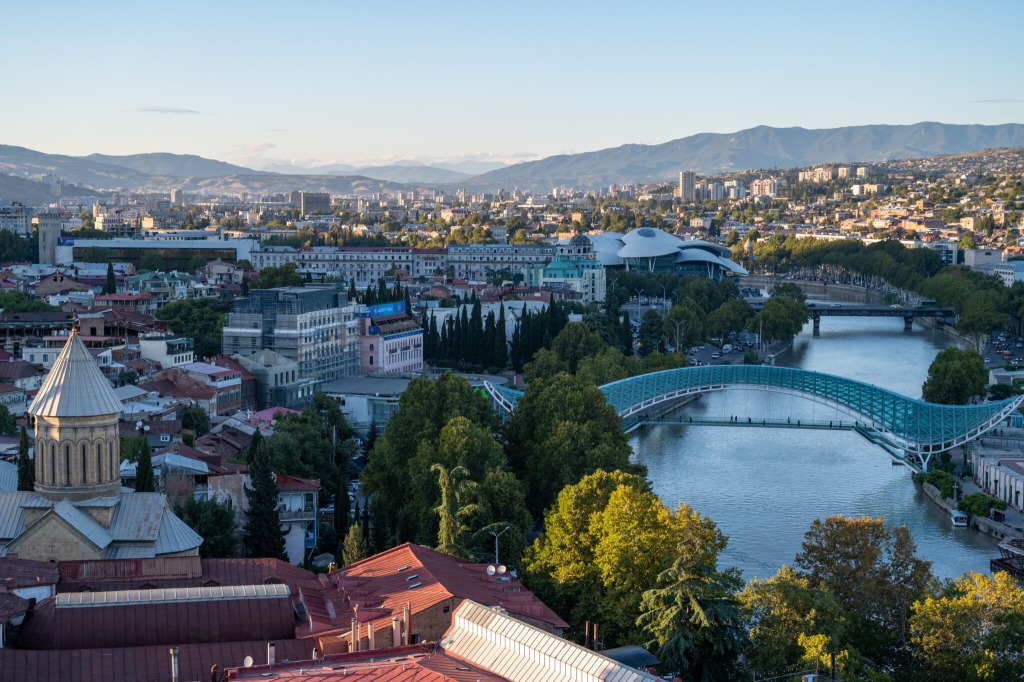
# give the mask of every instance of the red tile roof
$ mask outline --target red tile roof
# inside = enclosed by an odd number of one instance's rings
[[[431,549],[406,543],[329,574],[335,589],[322,594],[335,615],[331,620],[333,627],[348,630],[357,605],[360,622],[374,621],[376,628],[389,627],[393,615],[400,615],[407,602],[413,615],[449,598],[469,599],[488,606],[500,606],[510,613],[535,619],[558,628],[567,628],[568,624],[523,586],[518,580],[507,575],[499,578],[486,575],[487,564],[467,563]]]
[[[433,645],[414,645],[390,649],[359,652],[328,656],[317,661],[299,661],[271,666],[263,665],[229,670],[228,679],[291,680],[315,680],[319,682],[504,682],[506,678],[494,674],[452,655]]]

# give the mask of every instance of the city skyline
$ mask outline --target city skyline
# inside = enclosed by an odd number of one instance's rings
[[[1000,68],[1018,56],[1013,27],[1024,10],[1013,2],[988,2],[989,11],[943,11],[941,3],[859,4],[851,9],[799,2],[770,7],[740,1],[725,11],[703,4],[653,2],[628,10],[612,3],[496,6],[449,2],[427,6],[398,2],[385,7],[307,3],[300,12],[271,2],[250,3],[242,10],[190,2],[148,5],[104,2],[83,6],[67,3],[9,8],[9,21],[25,29],[10,33],[7,53],[16,55],[6,83],[25,103],[0,112],[1,143],[68,155],[170,152],[219,159],[259,169],[284,160],[301,166],[386,164],[409,159],[425,162],[497,159],[507,163],[635,143],[656,144],[703,132],[728,133],[759,125],[814,128],[920,122],[1000,124],[1024,120],[1024,98]],[[984,60],[947,49],[958,43],[968,55],[983,43]]]

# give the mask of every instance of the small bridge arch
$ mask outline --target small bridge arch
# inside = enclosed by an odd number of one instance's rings
[[[797,395],[840,410],[856,419],[864,434],[902,452],[926,472],[932,455],[963,445],[1003,422],[1024,402],[1024,395],[976,405],[942,405],[916,400],[870,384],[829,374],[785,367],[745,365],[718,365],[683,368],[641,375],[600,386],[610,403],[625,421],[661,404],[688,395],[732,388],[747,388]],[[486,383],[485,388],[499,410],[510,414],[522,392]]]

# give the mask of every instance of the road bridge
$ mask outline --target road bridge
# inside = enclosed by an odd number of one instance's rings
[[[977,438],[990,429],[1003,424],[1024,402],[1024,395],[973,405],[941,405],[913,399],[885,389],[854,380],[823,373],[784,367],[748,365],[717,365],[684,368],[646,374],[603,385],[600,389],[628,428],[642,421],[664,404],[690,395],[733,388],[755,389],[800,396],[840,411],[853,420],[853,427],[871,441],[897,453],[917,470],[927,471],[932,456],[957,447]],[[487,383],[483,386],[499,411],[510,415],[523,392]],[[798,422],[786,425],[799,428],[803,425]]]
[[[903,318],[906,331],[911,331],[914,318],[929,318],[944,322],[955,317],[955,311],[947,308],[914,308],[883,306],[868,306],[844,304],[823,304],[809,303],[807,307],[813,322],[813,333],[818,335],[820,328],[820,318],[825,317],[880,317]],[[764,301],[749,301],[755,312],[760,312],[764,306]]]

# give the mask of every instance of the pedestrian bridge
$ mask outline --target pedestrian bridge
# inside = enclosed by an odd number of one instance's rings
[[[800,396],[836,409],[854,418],[854,427],[869,439],[899,451],[917,468],[927,470],[932,455],[957,447],[976,438],[1005,421],[1024,401],[1024,394],[1001,401],[959,406],[935,404],[913,399],[863,382],[828,374],[784,367],[747,365],[716,365],[684,368],[646,374],[603,385],[600,389],[626,424],[635,423],[658,411],[658,407],[688,395],[732,388],[756,389]],[[488,383],[484,386],[499,411],[510,414],[522,392]]]

